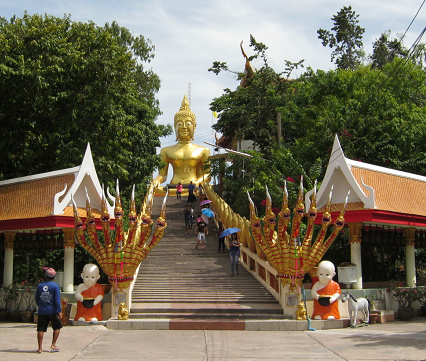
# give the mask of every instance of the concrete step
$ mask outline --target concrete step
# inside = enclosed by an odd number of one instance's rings
[[[281,308],[269,307],[258,307],[254,308],[252,307],[219,307],[220,305],[213,304],[208,307],[199,306],[194,308],[191,304],[186,304],[185,307],[173,307],[173,312],[180,314],[190,313],[193,314],[212,314],[216,315],[231,314],[241,314],[246,315],[253,314],[262,314],[275,315],[279,316],[283,315]],[[132,313],[137,314],[149,314],[147,313],[165,314],[170,313],[170,308],[152,307],[132,307]]]
[[[121,321],[116,319],[111,319],[107,321],[107,327],[111,329],[120,330],[224,330],[257,331],[306,331],[316,329],[316,330],[339,329],[349,327],[350,323],[350,319],[331,320],[312,320],[311,324],[308,324],[307,321],[287,320],[238,320],[216,319],[205,320],[173,319],[149,319],[142,318],[138,319],[130,319],[125,321]]]
[[[218,315],[214,313],[189,313],[191,312],[181,313],[172,312],[164,313],[134,313],[132,312],[129,316],[130,319],[143,319],[141,318],[150,319],[188,319],[209,320],[214,319],[241,320],[270,320],[289,319],[289,317],[284,315],[257,314],[246,314],[222,313]]]
[[[156,298],[148,299],[145,297],[140,299],[134,298],[132,302],[136,302],[167,303],[180,303],[185,302],[190,303],[188,302],[197,303],[213,302],[224,303],[228,303],[231,301],[235,303],[235,304],[249,302],[256,302],[260,304],[276,304],[276,301],[272,300],[259,300],[246,297],[238,299],[230,299],[226,300],[220,299],[213,299],[201,298],[197,299],[183,298],[160,298],[162,299]]]

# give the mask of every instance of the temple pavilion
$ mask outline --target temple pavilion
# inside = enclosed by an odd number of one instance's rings
[[[0,233],[1,243],[3,243],[5,255],[3,279],[3,288],[11,285],[13,281],[13,272],[14,250],[23,249],[55,249],[64,248],[64,260],[62,285],[64,292],[73,292],[74,276],[74,257],[75,241],[74,218],[71,200],[71,194],[77,204],[79,216],[85,218],[86,196],[90,198],[92,210],[96,218],[97,229],[101,229],[100,220],[103,191],[96,172],[89,143],[88,143],[81,165],[71,168],[7,180],[0,182]],[[114,215],[114,199],[109,196],[113,205],[108,204],[109,214]]]
[[[362,289],[363,285],[361,255],[363,243],[380,241],[381,244],[398,244],[406,255],[406,279],[407,285],[414,285],[416,281],[415,247],[426,247],[426,177],[421,176],[388,168],[381,167],[346,158],[336,134],[326,173],[317,194],[318,223],[320,223],[332,186],[332,205],[331,212],[334,221],[343,205],[348,192],[350,193],[345,215],[345,220],[349,227],[350,233],[350,262],[356,265],[356,281],[351,287],[357,289]],[[313,189],[305,195],[305,205],[308,210]]]

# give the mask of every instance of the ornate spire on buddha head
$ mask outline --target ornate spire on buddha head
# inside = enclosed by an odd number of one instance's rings
[[[189,102],[186,95],[185,94],[179,110],[175,115],[174,118],[174,122],[175,132],[176,130],[176,126],[178,121],[183,119],[184,118],[188,119],[189,118],[192,123],[193,127],[192,140],[194,139],[193,136],[194,131],[195,133],[196,123],[196,118],[195,114],[191,111],[190,107]]]

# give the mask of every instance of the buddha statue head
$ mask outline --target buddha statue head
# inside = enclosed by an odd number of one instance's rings
[[[194,135],[196,127],[196,118],[195,114],[191,111],[189,103],[187,97],[185,95],[181,104],[180,110],[175,114],[174,119],[174,125],[176,136],[176,140],[194,140]]]

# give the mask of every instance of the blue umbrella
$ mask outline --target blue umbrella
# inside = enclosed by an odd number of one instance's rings
[[[214,216],[214,212],[211,210],[207,208],[205,208],[200,211],[205,215],[210,218]]]
[[[241,229],[237,228],[228,228],[224,230],[219,236],[219,238],[221,238],[225,237],[234,233],[236,233],[241,231]]]

